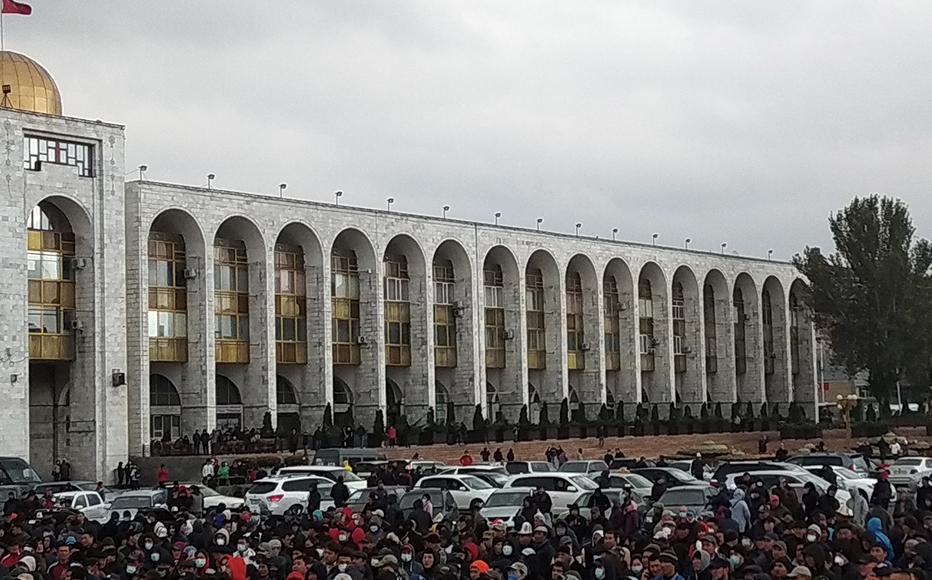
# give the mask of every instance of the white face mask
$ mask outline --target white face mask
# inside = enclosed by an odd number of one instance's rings
[[[216,538],[216,543],[218,546],[222,546],[225,545],[226,541],[225,538],[221,537],[217,537],[219,538]]]
[[[150,554],[150,559],[154,562],[158,562],[160,558],[160,554],[158,552],[154,552]]]
[[[605,568],[603,567],[596,567],[594,571],[594,574],[595,578],[600,579],[600,580],[605,577]]]
[[[631,567],[631,571],[636,574],[640,574],[643,570],[643,566],[641,565],[632,565]]]
[[[413,554],[412,554],[408,552],[402,552],[401,557],[402,561],[406,562],[410,562],[413,558]]]
[[[339,534],[338,538],[340,542],[343,542],[347,541],[348,537],[348,535],[346,534]]]
[[[834,559],[835,564],[839,566],[844,566],[847,562],[847,561],[844,557],[840,555],[836,555]]]
[[[239,552],[245,552],[248,548],[248,546],[249,545],[240,543],[237,547]]]
[[[807,534],[806,536],[806,540],[811,543],[813,543],[817,541],[818,537],[814,534]]]
[[[502,551],[503,555],[507,556],[511,555],[513,551],[513,547],[510,545],[508,545],[507,544],[502,547]]]
[[[197,558],[199,559],[195,559],[195,566],[198,568],[202,568],[206,566],[206,559],[202,558]]]
[[[126,572],[131,575],[135,574],[137,570],[136,566],[127,566],[126,568]]]
[[[347,568],[347,564],[343,563],[339,564],[338,565],[338,570],[341,572],[345,572],[345,571]]]

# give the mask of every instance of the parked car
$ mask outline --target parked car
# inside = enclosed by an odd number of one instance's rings
[[[852,493],[857,490],[864,491],[869,499],[873,492],[877,480],[860,473],[851,470],[845,467],[837,466],[831,466],[836,478],[837,484],[839,488],[847,490]],[[822,477],[821,472],[822,466],[818,465],[806,468],[817,477]]]
[[[568,473],[579,473],[587,475],[597,475],[609,469],[608,465],[603,460],[592,460],[590,461],[580,460],[568,461],[560,467],[559,472]]]
[[[214,508],[222,504],[231,509],[235,509],[241,507],[246,501],[242,498],[224,495],[211,488],[206,486],[199,482],[182,483],[187,487],[197,486],[200,493],[203,498],[203,508],[206,509]]]
[[[640,495],[646,497],[650,495],[653,484],[650,480],[639,474],[627,472],[610,472],[608,479],[608,485],[603,487],[610,489],[622,489],[629,487]],[[594,478],[597,484],[601,484],[600,475]]]
[[[543,488],[549,495],[553,505],[552,509],[554,513],[567,509],[570,504],[578,502],[579,497],[586,491],[592,491],[598,488],[592,479],[581,474],[555,472],[551,473],[535,473],[513,476],[504,489],[519,487]]]
[[[105,523],[109,518],[109,506],[97,491],[66,491],[53,494],[53,499],[59,505],[83,513],[87,519],[101,523]]]
[[[351,463],[362,461],[369,461],[382,460],[386,459],[385,454],[381,451],[369,448],[324,448],[317,450],[314,454],[312,465],[342,467],[345,460]]]
[[[148,510],[156,508],[167,509],[167,501],[168,495],[165,488],[150,489],[130,490],[121,494],[110,503],[107,520],[113,512],[122,516],[125,512],[129,512],[130,518],[134,517],[141,510]]]
[[[45,482],[38,484],[33,488],[37,495],[41,496],[50,490],[54,494],[70,491],[97,491],[97,482],[93,481],[69,480],[71,481],[65,481]],[[101,496],[104,501],[110,501],[122,493],[124,490],[115,490],[104,487]]]
[[[591,522],[593,515],[593,510],[588,507],[589,502],[595,491],[586,491],[578,497],[577,504],[581,515]],[[607,496],[613,505],[617,503],[620,505],[627,490],[621,489],[602,489],[603,494]],[[631,491],[632,497],[639,508],[639,511],[644,509],[647,503],[646,499],[649,495],[644,495],[633,489]],[[560,518],[565,518],[569,513],[569,509],[554,512],[555,517]]]
[[[334,481],[318,476],[294,476],[292,477],[274,477],[258,480],[247,490],[245,502],[251,512],[261,514],[282,516],[288,513],[299,513],[306,509],[308,496],[312,486],[316,486],[321,495],[321,510],[334,505],[330,493]]]
[[[505,522],[507,527],[522,508],[524,499],[534,492],[534,488],[528,487],[512,487],[508,488],[495,490],[484,504],[480,512],[483,517],[490,521],[501,520]]]
[[[462,510],[468,510],[473,502],[477,500],[484,503],[495,489],[492,485],[472,475],[455,475],[441,474],[422,478],[415,484],[413,491],[432,488],[448,490],[453,496],[458,508]]]
[[[687,460],[677,460],[668,462],[668,466],[679,469],[685,472],[692,474],[692,467],[695,459],[689,459]],[[715,470],[708,463],[703,463],[703,475],[702,480],[710,480]]]
[[[806,470],[801,466],[785,462],[758,460],[751,460],[749,461],[738,461],[724,462],[719,464],[712,477],[711,481],[715,483],[722,483],[726,481],[729,475],[736,474],[741,475],[745,473],[751,473],[763,471],[790,471],[801,472]]]
[[[665,510],[671,510],[676,511],[684,507],[687,511],[692,511],[697,517],[704,512],[708,511],[709,501],[716,493],[715,488],[710,485],[679,485],[674,487],[668,488],[664,494],[660,497],[659,502],[663,505]]]
[[[413,511],[415,501],[423,498],[424,494],[429,495],[433,508],[433,518],[435,522],[444,522],[451,524],[459,520],[459,510],[456,501],[451,492],[445,489],[435,488],[422,488],[418,489],[411,489],[402,496],[399,502],[399,509],[401,509],[403,516],[407,519]]]
[[[339,477],[342,477],[345,485],[351,490],[367,488],[367,482],[352,472],[346,470],[341,467],[325,465],[304,465],[302,466],[290,466],[282,467],[276,471],[274,475],[281,476],[298,476],[313,475],[326,478],[333,482],[337,481]]]
[[[507,476],[508,473],[504,465],[498,464],[475,464],[468,466],[449,466],[438,474],[449,475],[473,475],[481,473],[496,473]]]
[[[770,470],[753,472],[752,477],[756,480],[761,480],[766,490],[778,485],[781,479],[786,479],[790,487],[794,489],[800,498],[805,492],[805,483],[812,483],[820,494],[826,493],[830,484],[823,479],[805,470],[797,471]],[[838,485],[835,496],[840,505],[845,505],[850,498],[850,492]],[[732,490],[736,487],[735,480],[742,476],[743,472],[729,475],[724,484]]]
[[[645,468],[632,469],[632,473],[640,475],[649,480],[653,483],[657,483],[661,477],[665,478],[668,484],[672,486],[683,485],[696,485],[704,483],[704,482],[696,478],[691,474],[682,470],[672,467],[647,467]]]
[[[353,513],[359,513],[363,511],[368,503],[370,494],[378,488],[373,487],[367,487],[367,488],[356,490],[352,492],[347,501],[347,505]],[[383,488],[387,495],[396,497],[396,505],[400,500],[400,498],[410,489],[403,486],[384,486]]]
[[[923,476],[932,474],[932,458],[926,457],[911,456],[898,458],[890,467],[890,473],[889,480],[891,484],[897,487],[915,487],[915,483]]]
[[[862,454],[856,453],[812,453],[810,454],[800,454],[791,458],[786,462],[807,468],[820,467],[826,465],[834,467],[843,467],[866,476],[873,470]]]
[[[472,475],[487,482],[496,488],[503,488],[507,483],[511,476],[501,474],[498,472],[486,471],[484,472],[477,472],[470,475]]]
[[[412,470],[420,469],[422,474],[429,475],[437,474],[447,468],[447,465],[441,461],[426,460],[420,459],[422,460],[413,460],[408,463],[408,468]]]
[[[544,461],[510,461],[505,464],[506,472],[511,475],[530,473],[547,473],[556,471],[551,463]]]
[[[8,457],[0,457],[0,486],[9,491],[15,491],[19,496],[25,491],[33,488],[42,481],[34,469],[24,460],[18,457],[6,456]]]

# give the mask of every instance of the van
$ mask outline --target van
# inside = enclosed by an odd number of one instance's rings
[[[18,457],[0,457],[0,486],[7,491],[15,491],[19,495],[26,491],[34,488],[37,484],[42,483],[42,480],[28,462]]]

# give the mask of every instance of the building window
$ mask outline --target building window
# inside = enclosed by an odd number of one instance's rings
[[[38,171],[44,163],[49,163],[76,167],[80,176],[85,177],[92,177],[92,145],[44,137],[31,136],[27,135],[24,139],[24,169]]]
[[[505,320],[504,285],[502,269],[499,265],[495,264],[486,267],[484,274],[485,322],[485,334],[486,364],[487,368],[505,368]]]
[[[621,303],[616,278],[612,275],[606,275],[603,281],[605,350],[606,354],[606,370],[620,370],[620,307]]]
[[[773,317],[771,294],[769,290],[765,288],[762,293],[761,312],[763,331],[763,339],[764,361],[765,374],[770,375],[774,373],[775,361]]]
[[[456,322],[454,274],[452,262],[448,260],[435,260],[433,266],[434,290],[435,367],[451,368],[456,366]]]
[[[546,334],[544,312],[544,285],[542,273],[538,268],[527,271],[526,280],[526,307],[528,354],[528,368],[532,370],[544,369],[546,365]]]
[[[654,368],[655,339],[654,334],[653,301],[652,288],[649,279],[643,278],[639,281],[638,288],[639,320],[639,351],[641,359],[641,371],[646,372],[652,372]]]
[[[54,206],[36,206],[27,218],[27,267],[28,323],[30,358],[34,360],[74,360],[74,340],[71,329],[75,319],[75,284],[72,264],[75,254],[75,239],[66,220]]]
[[[569,370],[585,370],[585,346],[583,296],[581,278],[578,272],[569,272],[566,277],[566,308],[567,338],[567,362]]]
[[[358,365],[360,361],[359,339],[360,335],[360,297],[358,264],[355,252],[351,251],[334,250],[334,254],[331,259],[332,326],[332,337],[333,363],[343,365]]]
[[[746,341],[746,325],[748,317],[746,313],[742,290],[736,287],[733,294],[733,300],[735,320],[735,328],[734,332],[735,338],[735,362],[736,374],[741,375],[745,374],[747,370]]]
[[[246,250],[244,242],[224,241],[219,240],[214,249],[215,262],[214,269],[215,301],[215,335],[217,339],[217,363],[245,363],[249,361],[248,343],[249,339],[249,276]]]
[[[704,307],[703,312],[705,335],[705,346],[706,368],[707,374],[713,374],[717,372],[717,333],[714,288],[707,283],[704,287],[703,303]]]
[[[386,364],[390,366],[410,366],[411,325],[410,320],[409,283],[410,283],[406,258],[402,256],[392,257],[386,256],[384,261],[385,323],[386,349]]]
[[[148,318],[148,329],[150,360],[154,362],[182,362],[187,360],[186,280],[184,274],[186,262],[185,246],[180,236],[158,232],[151,232],[148,241],[148,301],[149,305]]]
[[[675,372],[682,373],[686,372],[686,315],[684,289],[681,282],[674,282],[672,290],[672,311],[673,333],[674,368]]]
[[[302,248],[276,243],[275,254],[275,299],[276,321],[276,356],[279,363],[298,363],[302,364],[307,362],[307,317],[305,267]]]

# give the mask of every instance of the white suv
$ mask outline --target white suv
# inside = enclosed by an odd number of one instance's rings
[[[597,489],[598,485],[590,478],[581,474],[556,472],[550,473],[533,473],[515,476],[506,484],[506,488],[520,487],[543,488],[548,494],[552,502],[552,513],[559,513],[567,510],[569,505],[575,503],[585,492]]]
[[[245,496],[246,504],[251,512],[263,514],[282,516],[290,511],[299,513],[306,509],[308,496],[312,483],[316,483],[317,488],[321,495],[322,503],[331,502],[330,492],[334,483],[328,479],[317,476],[303,476],[298,475],[289,477],[276,477],[258,480],[250,487]]]
[[[368,486],[366,481],[353,473],[338,466],[310,465],[303,465],[301,466],[288,466],[280,468],[275,475],[279,476],[312,475],[325,478],[335,483],[339,477],[343,477],[344,484],[352,491],[359,489],[364,489]]]
[[[450,491],[459,509],[464,510],[469,509],[471,503],[477,499],[484,504],[495,489],[492,485],[483,480],[471,475],[438,475],[419,479],[414,489],[424,488],[443,489]]]

